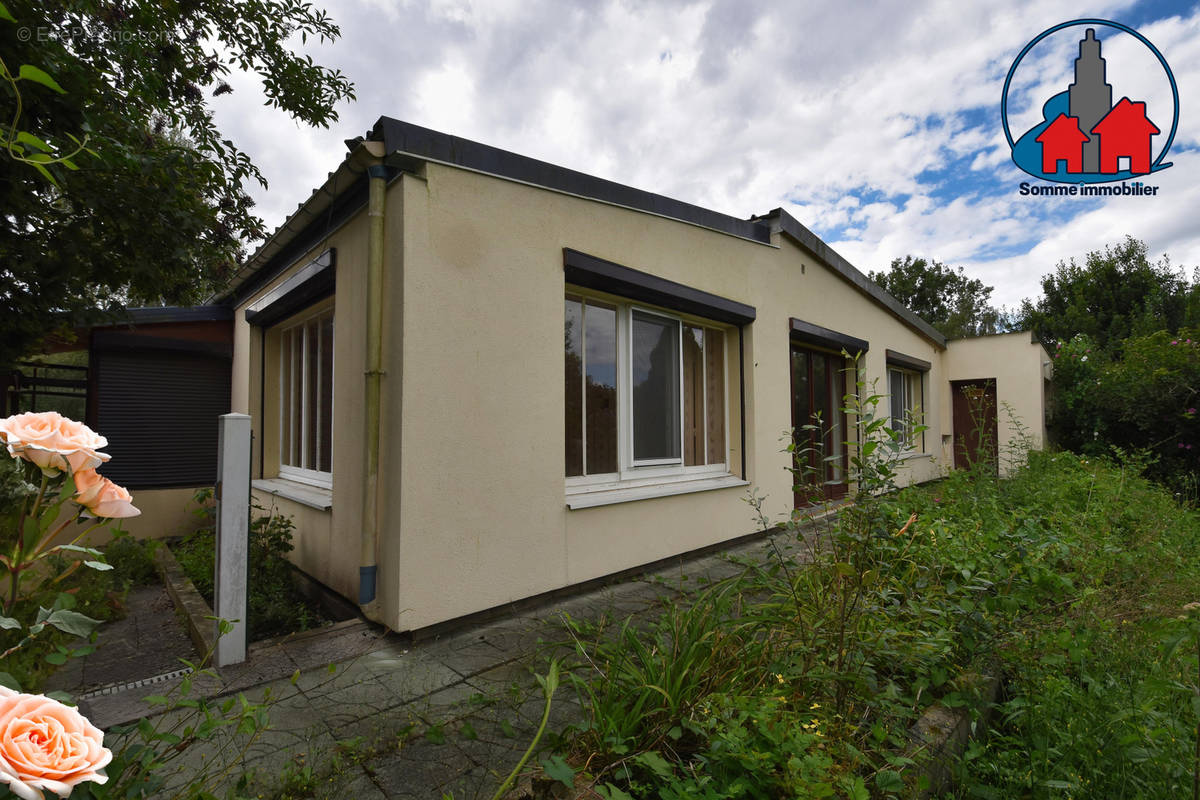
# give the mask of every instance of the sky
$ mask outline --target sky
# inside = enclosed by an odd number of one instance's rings
[[[270,188],[249,187],[269,230],[281,224],[344,157],[344,140],[363,134],[386,115],[744,218],[782,206],[865,273],[909,254],[943,261],[994,287],[993,304],[1011,307],[1040,294],[1040,279],[1060,262],[1133,236],[1189,274],[1200,261],[1200,5],[1180,2],[905,2],[789,3],[770,0],[401,0],[326,0],[323,6],[342,29],[339,41],[304,45],[316,62],[341,70],[355,85],[357,100],[339,105],[339,120],[327,129],[310,129],[263,105],[262,85],[246,74],[230,76],[234,92],[212,100],[218,126],[261,167]],[[1134,36],[1108,26],[1097,29],[1114,97],[1147,102],[1147,115],[1163,132],[1151,139],[1152,159],[1161,154],[1172,125],[1178,123],[1162,170],[1140,180],[1158,188],[1156,196],[1104,197],[1020,196],[1021,182],[1050,186],[1022,172],[1013,162],[1000,115],[1005,80],[1023,48],[1050,27],[1082,17],[1114,21],[1134,30],[1154,45],[1170,67],[1179,97],[1177,116],[1166,69]],[[1071,82],[1082,26],[1048,35],[1024,56],[1012,74],[1007,117],[1014,140],[1041,120],[1041,105]]]

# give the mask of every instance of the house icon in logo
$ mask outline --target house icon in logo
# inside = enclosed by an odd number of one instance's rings
[[[1119,163],[1122,158],[1130,159],[1129,171],[1135,174],[1145,174],[1150,172],[1151,136],[1162,133],[1146,116],[1146,102],[1132,102],[1127,98],[1122,98],[1092,130],[1093,137],[1099,137],[1099,173],[1114,174],[1121,170]],[[1093,145],[1094,141],[1085,146],[1084,166],[1087,167],[1087,147]]]
[[[1108,82],[1107,65],[1095,27],[1086,27],[1074,65],[1074,79],[1066,89],[1047,100],[1042,109],[1044,119],[1013,143],[1008,131],[1008,119],[1004,118],[1005,130],[1013,149],[1013,161],[1024,171],[1049,181],[1083,183],[1119,181],[1153,172],[1171,166],[1161,162],[1173,138],[1178,116],[1177,92],[1174,79],[1158,51],[1132,29],[1102,20],[1081,20],[1052,28],[1030,43],[1015,62],[1006,82],[1002,113],[1006,113],[1008,86],[1021,59],[1038,41],[1057,30],[1081,23],[1094,23],[1108,25],[1136,36],[1157,56],[1165,71],[1176,99],[1175,116],[1167,143],[1155,159],[1153,149],[1153,137],[1161,135],[1163,130],[1148,116],[1147,101],[1123,97],[1113,104],[1113,86]]]

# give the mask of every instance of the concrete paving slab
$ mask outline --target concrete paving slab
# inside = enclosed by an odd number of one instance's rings
[[[431,655],[423,652],[396,652],[382,651],[363,663],[363,667],[373,676],[376,681],[402,700],[415,700],[462,681],[463,677],[460,673]]]
[[[353,719],[329,722],[335,740],[342,741],[360,738],[368,747],[384,752],[395,750],[403,744],[413,732],[424,727],[427,723],[417,714],[414,704],[410,703]]]
[[[278,647],[301,669],[310,669],[355,657],[387,645],[387,637],[378,627],[357,618],[325,628],[290,636],[279,642]]]
[[[415,796],[426,798],[441,798],[441,788],[478,766],[468,758],[449,740],[434,742],[422,737],[414,740],[398,751],[376,761],[372,765],[375,782],[387,795],[418,792]]]
[[[439,792],[456,800],[490,800],[495,791],[511,769],[511,764],[505,770],[502,765],[493,766],[481,765],[469,770],[439,787]],[[519,754],[513,758],[513,766],[519,758]]]
[[[316,797],[343,800],[350,798],[354,800],[388,800],[388,796],[380,787],[373,776],[369,776],[359,766],[354,773],[337,777],[337,786],[330,787],[327,793],[319,792]]]
[[[524,618],[492,623],[477,631],[479,641],[487,643],[506,653],[515,654],[535,654],[555,640],[554,629],[543,619],[533,620]]]
[[[431,725],[455,721],[474,712],[479,704],[473,700],[483,696],[480,688],[464,681],[445,688],[412,702],[407,707],[427,723]]]

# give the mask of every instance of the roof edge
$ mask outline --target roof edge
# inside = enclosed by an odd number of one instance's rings
[[[233,320],[233,310],[231,306],[220,304],[192,306],[160,306],[125,308],[120,312],[122,316],[111,321],[90,326],[96,328],[128,325],[187,322],[219,322]]]
[[[384,141],[386,157],[406,157],[445,164],[668,218],[763,244],[770,244],[770,228],[757,221],[740,218],[484,144],[383,116],[376,122],[371,138]]]
[[[777,208],[758,219],[769,220],[781,231],[825,265],[872,300],[883,307],[908,326],[942,349],[947,347],[947,338],[868,277],[782,208]]]

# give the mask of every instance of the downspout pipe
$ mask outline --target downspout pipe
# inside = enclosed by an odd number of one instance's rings
[[[379,465],[381,416],[383,314],[384,230],[388,169],[380,162],[367,167],[369,189],[368,210],[367,285],[364,460],[364,483],[358,601],[361,607],[373,603],[376,597],[377,575],[377,555],[379,536]]]

